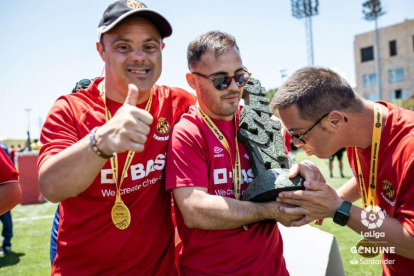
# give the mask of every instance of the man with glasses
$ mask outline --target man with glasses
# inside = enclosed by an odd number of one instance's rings
[[[333,218],[334,222],[342,226],[346,225],[357,233],[368,233],[365,248],[371,243],[387,248],[383,256],[382,266],[385,275],[411,275],[414,262],[414,112],[400,108],[392,104],[381,101],[375,103],[364,99],[354,92],[348,83],[335,72],[324,68],[308,67],[296,72],[285,82],[272,99],[271,105],[273,109],[278,109],[280,117],[288,130],[292,133],[295,145],[300,147],[309,155],[315,155],[320,158],[326,158],[345,146],[349,162],[354,174],[352,178],[336,191],[322,181],[305,177],[305,191],[285,192],[280,193],[277,201],[298,206],[294,208],[281,208],[282,213],[305,216],[301,219],[292,223],[293,226],[300,226],[317,219],[320,224],[324,218]],[[303,174],[310,169],[301,165],[293,168],[292,176],[299,171]],[[351,203],[361,198],[364,210]],[[372,234],[372,228],[384,234],[380,236]],[[312,171],[317,172],[317,168],[313,167]]]
[[[176,275],[174,256],[174,231],[171,212],[171,194],[165,192],[164,171],[166,154],[171,128],[194,101],[194,96],[180,89],[155,85],[161,74],[163,40],[172,34],[172,27],[162,15],[135,0],[120,0],[110,5],[104,13],[98,29],[97,51],[105,64],[105,78],[98,78],[85,89],[59,98],[52,108],[45,123],[41,137],[42,146],[38,161],[39,181],[42,192],[51,202],[59,202],[59,221],[56,256],[53,261],[51,275]]]
[[[283,255],[283,244],[276,220],[288,226],[292,220],[299,219],[299,216],[281,216],[279,210],[280,204],[276,202],[256,203],[241,201],[244,191],[254,177],[251,168],[247,151],[237,140],[236,135],[238,128],[240,113],[239,103],[243,90],[251,75],[242,62],[239,50],[234,37],[226,33],[211,31],[200,36],[189,44],[187,53],[188,65],[191,73],[187,73],[187,82],[196,92],[198,101],[174,128],[169,146],[166,173],[166,189],[172,189],[174,194],[178,231],[182,240],[183,246],[179,261],[181,275],[288,275]]]

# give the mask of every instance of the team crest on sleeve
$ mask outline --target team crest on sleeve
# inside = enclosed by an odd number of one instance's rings
[[[168,134],[171,129],[171,126],[166,119],[167,118],[162,117],[158,119],[158,124],[157,122],[156,130],[159,134],[164,135]]]
[[[132,9],[141,9],[146,8],[148,7],[144,4],[136,0],[128,0],[127,2],[127,6]]]
[[[390,200],[393,201],[395,198],[396,194],[391,182],[387,180],[383,180],[383,191]]]

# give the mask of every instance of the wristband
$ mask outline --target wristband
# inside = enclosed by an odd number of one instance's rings
[[[96,140],[95,139],[95,135],[98,128],[99,127],[95,127],[89,134],[90,141],[90,145],[95,153],[99,156],[105,159],[108,159],[114,156],[114,153],[113,153],[110,155],[108,155],[102,152],[97,146]]]

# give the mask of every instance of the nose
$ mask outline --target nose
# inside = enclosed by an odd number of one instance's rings
[[[301,147],[305,144],[304,143],[295,137],[292,136],[292,140],[294,145],[296,146],[294,147]]]
[[[239,90],[239,87],[237,86],[235,78],[231,78],[230,84],[229,85],[228,90],[232,91],[236,91]]]
[[[145,61],[145,59],[146,57],[144,52],[138,49],[136,50],[132,53],[131,59],[134,63],[138,63],[138,64],[146,62]]]

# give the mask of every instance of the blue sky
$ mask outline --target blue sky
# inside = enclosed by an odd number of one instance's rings
[[[95,48],[97,33],[97,26],[105,9],[114,0],[78,0],[62,1],[42,0],[38,1],[20,0],[0,0],[0,82],[2,86],[0,93],[0,140],[8,138],[25,138],[28,122],[26,108],[31,108],[30,116],[31,134],[35,139],[40,133],[40,123],[44,121],[54,101],[61,95],[69,93],[77,81],[84,78],[92,78],[101,74],[103,64]],[[280,86],[282,82],[280,70],[287,69],[288,75],[307,64],[304,21],[292,17],[291,13],[290,0],[248,1],[244,0],[230,1],[149,0],[144,2],[148,6],[163,13],[173,26],[173,35],[165,41],[166,45],[163,54],[163,74],[157,83],[184,88],[191,91],[185,80],[185,75],[188,71],[186,61],[186,51],[188,43],[200,34],[210,30],[219,30],[227,32],[235,36],[239,45],[243,61],[256,78],[268,89]],[[332,68],[337,71],[351,83],[355,84],[353,41],[355,35],[373,30],[375,23],[363,21],[362,0],[320,0],[319,15],[312,19],[315,60],[315,65]],[[414,18],[414,6],[412,0],[382,0],[387,13],[379,19],[379,28],[399,23],[405,20]]]

